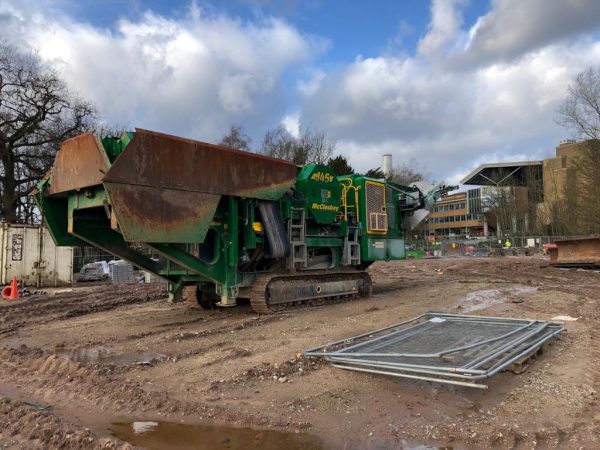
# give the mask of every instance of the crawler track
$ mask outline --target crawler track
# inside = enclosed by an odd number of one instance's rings
[[[371,277],[363,271],[330,273],[321,271],[293,274],[267,274],[258,276],[249,291],[251,306],[257,313],[264,314],[276,313],[308,306],[318,306],[343,302],[371,295],[372,287]]]

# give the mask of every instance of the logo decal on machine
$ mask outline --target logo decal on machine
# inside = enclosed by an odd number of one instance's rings
[[[315,210],[329,211],[333,211],[336,212],[339,210],[339,206],[326,204],[322,203],[318,203],[314,202],[316,203],[312,203],[311,208]]]
[[[325,172],[316,172],[311,175],[311,180],[329,183],[333,182],[334,178],[334,176]]]

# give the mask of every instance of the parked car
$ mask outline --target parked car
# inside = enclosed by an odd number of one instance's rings
[[[105,261],[95,262],[86,264],[82,267],[77,277],[76,281],[80,282],[103,281],[108,279],[109,274],[108,263]]]

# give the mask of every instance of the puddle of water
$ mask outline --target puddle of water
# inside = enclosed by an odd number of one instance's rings
[[[486,290],[482,290],[468,293],[460,303],[463,312],[471,312],[481,310],[497,304],[505,303],[507,300],[511,299],[516,295],[525,295],[537,291],[537,287],[514,287],[510,288]]]
[[[134,433],[136,434],[140,434],[151,431],[157,428],[159,424],[158,422],[150,421],[137,421],[132,423],[132,428]]]
[[[94,347],[65,349],[58,346],[55,350],[58,356],[76,362],[87,365],[91,365],[100,363],[113,364],[118,366],[137,365],[150,365],[156,362],[159,362],[167,358],[167,355],[161,353],[144,351],[144,352],[117,353],[107,347],[101,346]]]
[[[136,446],[141,446],[151,450],[177,449],[182,450],[258,449],[265,450],[319,450],[324,448],[321,440],[316,436],[304,433],[292,433],[270,430],[257,430],[249,428],[237,428],[222,426],[190,425],[168,422],[130,422],[126,423],[114,423],[110,428],[114,436]]]

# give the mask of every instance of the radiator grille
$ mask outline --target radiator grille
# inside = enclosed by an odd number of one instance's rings
[[[388,226],[387,214],[385,211],[385,185],[377,183],[366,182],[366,203],[368,232],[387,232]]]
[[[388,228],[394,229],[396,228],[395,219],[395,209],[393,203],[392,205],[393,199],[393,192],[391,187],[387,185],[386,190],[387,213]]]

